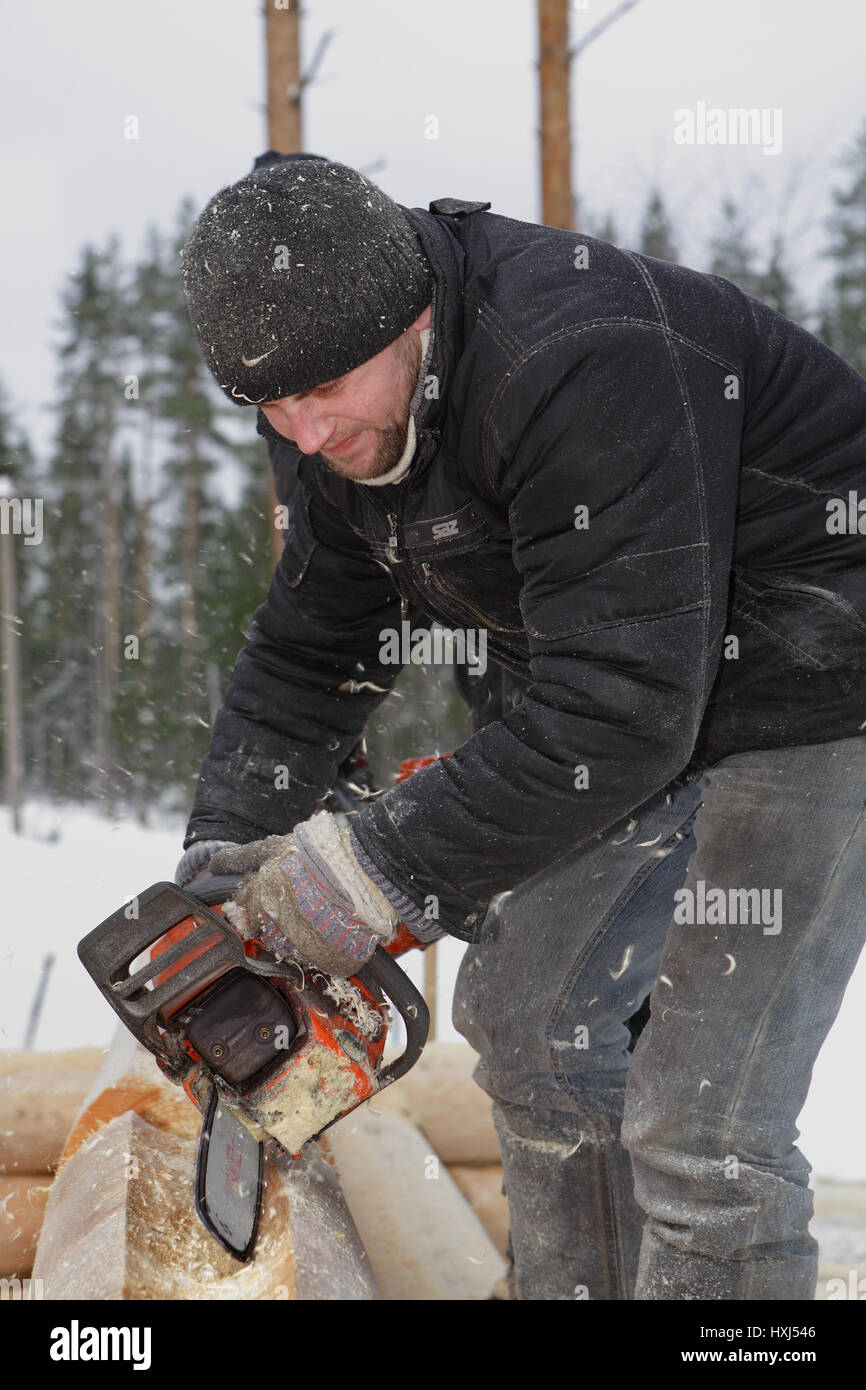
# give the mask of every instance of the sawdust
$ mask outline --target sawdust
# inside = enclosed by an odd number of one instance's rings
[[[390,1021],[390,1011],[386,1005],[374,1006],[365,999],[359,987],[346,978],[317,975],[313,977],[316,982],[323,982],[323,993],[334,1001],[340,1009],[341,1013],[353,1023],[365,1037],[376,1038]]]
[[[266,1105],[258,1103],[255,1108],[256,1116],[289,1154],[297,1153],[308,1140],[357,1099],[357,1063],[353,1065],[347,1057],[344,1062],[330,1048],[318,1048],[305,1062],[290,1069],[282,1080],[268,1089]],[[307,1077],[302,1078],[301,1067],[307,1068]],[[369,1069],[362,1065],[362,1070],[370,1077]]]
[[[157,1075],[151,1083],[139,1076],[126,1076],[99,1094],[76,1119],[65,1145],[59,1167],[63,1167],[86,1140],[117,1116],[132,1111],[139,1114],[156,1128],[184,1135],[191,1138],[197,1135],[201,1126],[201,1117],[182,1091]]]
[[[632,961],[634,948],[630,943],[626,948],[621,964],[616,971],[608,970],[612,979],[616,980],[622,977],[629,967]]]
[[[154,1128],[132,1112],[116,1117],[81,1145],[53,1186],[33,1273],[44,1280],[46,1298],[184,1299],[257,1296],[257,1282],[262,1275],[238,1264],[205,1229],[196,1216],[193,1193],[197,1143]],[[279,1247],[273,1254],[283,1272],[286,1258]]]

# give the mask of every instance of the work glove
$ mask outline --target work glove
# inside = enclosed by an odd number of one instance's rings
[[[196,842],[184,853],[175,870],[174,883],[179,887],[183,888],[193,884],[193,881],[212,872],[209,867],[212,856],[221,850],[238,848],[234,842],[216,840]],[[270,837],[276,839],[280,837]]]
[[[354,974],[371,958],[377,946],[393,939],[401,923],[397,912],[361,867],[352,846],[349,828],[342,817],[322,811],[296,827],[290,836],[272,836],[246,846],[225,848],[214,854],[207,867],[212,874],[244,873],[244,879],[230,901],[223,904],[222,913],[243,939],[257,939],[279,958],[297,956],[303,963],[340,978]]]

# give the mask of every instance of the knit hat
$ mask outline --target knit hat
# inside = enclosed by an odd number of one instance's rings
[[[253,172],[216,194],[201,213],[181,253],[181,270],[190,319],[203,355],[218,384],[237,405],[256,404],[298,394],[336,378],[375,356],[404,332],[432,300],[433,272],[404,210],[358,171],[318,156],[287,157],[258,162]]]

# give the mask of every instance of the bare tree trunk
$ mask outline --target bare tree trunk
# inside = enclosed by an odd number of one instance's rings
[[[268,148],[280,153],[300,152],[303,147],[302,122],[300,52],[300,0],[286,0],[286,7],[277,8],[274,0],[264,0],[268,92],[267,97]],[[282,531],[274,523],[278,503],[272,474],[270,484],[271,544],[274,566],[279,563],[283,547]]]
[[[193,675],[195,646],[198,633],[197,624],[196,575],[198,560],[199,542],[198,455],[195,435],[191,434],[185,482],[184,536],[183,540],[184,556],[183,560],[184,586],[182,617],[183,639],[183,664],[185,680],[189,681]]]
[[[569,0],[537,0],[539,48],[540,147],[542,206],[542,222],[546,225],[572,230],[575,226],[575,205],[572,182],[572,153],[570,119]]]
[[[110,444],[106,462],[104,564],[105,604],[103,616],[103,656],[100,675],[104,749],[101,761],[103,771],[103,786],[109,807],[113,804],[116,787],[116,773],[112,732],[112,720],[118,679],[119,643],[119,523],[117,497],[118,482],[112,445]]]
[[[2,626],[2,677],[4,724],[4,750],[6,799],[10,810],[13,833],[21,834],[22,753],[21,748],[22,735],[19,650],[18,645],[20,638],[17,628],[17,596],[15,571],[14,536],[11,529],[0,531],[0,622]],[[0,479],[0,496],[11,496],[12,488],[6,479]]]
[[[137,563],[136,629],[141,639],[148,629],[150,618],[150,578],[151,558],[150,535],[152,499],[153,443],[153,416],[149,407],[145,406],[145,414],[143,422],[141,466],[141,501],[139,509],[139,539]]]
[[[151,619],[151,535],[153,459],[152,455],[153,417],[149,408],[145,407],[146,411],[142,449],[141,488],[141,500],[138,508],[139,528],[136,568],[136,590],[135,633],[138,638],[138,649],[135,667],[136,702],[139,710],[144,709],[148,694],[147,651],[144,645],[150,633]],[[139,819],[142,826],[147,825],[146,802],[139,805]]]
[[[267,99],[269,148],[280,153],[290,153],[302,150],[300,47],[299,19],[300,15],[299,0],[288,0],[288,6],[277,8],[274,0],[264,0],[268,92]]]
[[[102,564],[99,610],[93,613],[94,650],[95,656],[93,670],[94,790],[110,804],[113,798],[114,778],[114,764],[111,733],[111,720],[117,676],[119,618],[118,613],[118,524],[113,439],[110,434],[106,445],[101,477]]]
[[[116,480],[111,477],[106,502],[105,570],[106,584],[104,677],[106,694],[106,707],[109,717],[113,709],[117,686],[119,645],[119,546],[118,533],[119,521],[116,494]]]

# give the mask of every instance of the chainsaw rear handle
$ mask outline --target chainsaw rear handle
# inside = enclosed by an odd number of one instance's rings
[[[428,1007],[423,997],[403,970],[384,948],[377,947],[371,959],[355,973],[355,977],[371,988],[380,990],[399,1013],[406,1030],[406,1044],[403,1053],[382,1069],[377,1078],[377,1089],[382,1090],[408,1072],[420,1056],[428,1037],[430,1020]],[[210,876],[194,889],[189,885],[185,891],[192,893],[207,907],[215,906],[231,898],[241,883],[242,875]]]
[[[381,1090],[403,1076],[419,1058],[428,1038],[430,1019],[428,1007],[422,995],[391,955],[379,945],[370,961],[355,975],[366,984],[378,986],[400,1014],[406,1030],[406,1043],[403,1053],[379,1072],[377,1078],[377,1089]]]

